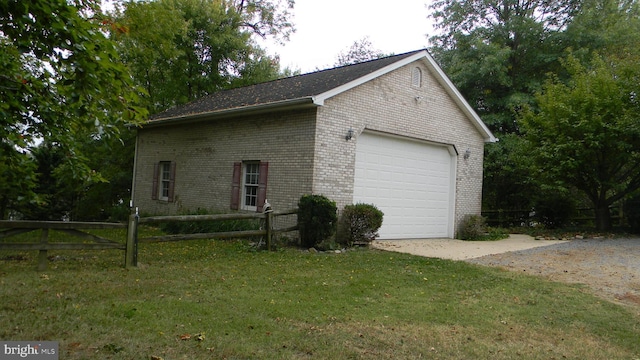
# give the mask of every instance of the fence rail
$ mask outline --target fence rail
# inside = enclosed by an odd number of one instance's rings
[[[265,238],[267,249],[271,250],[273,235],[294,231],[298,229],[298,225],[276,228],[274,218],[297,214],[297,209],[285,211],[269,211],[262,213],[242,213],[206,215],[158,216],[141,217],[137,214],[130,215],[128,223],[45,221],[10,221],[0,220],[0,240],[28,232],[41,230],[40,242],[34,243],[14,243],[0,242],[0,250],[39,250],[38,270],[46,270],[48,261],[47,250],[97,250],[112,249],[125,250],[125,267],[137,267],[138,243],[149,243],[218,238],[237,238],[261,236]],[[245,220],[252,219],[264,220],[264,226],[259,230],[250,230],[207,233],[164,235],[138,238],[138,224],[150,223],[204,221]],[[121,229],[127,227],[127,236],[126,243],[119,242],[82,231],[90,229]],[[60,231],[70,235],[91,241],[91,243],[49,243],[49,230]]]
[[[231,220],[261,219],[266,217],[265,213],[239,213],[235,214],[230,214],[199,215],[160,216],[139,217],[139,223],[164,222],[179,222],[202,221]]]
[[[99,229],[113,229],[126,228],[127,224],[119,223],[93,222],[74,222],[52,221],[12,221],[0,220],[0,229],[0,240],[13,236],[37,230],[41,231],[40,241],[37,243],[10,243],[0,242],[0,250],[39,250],[38,266],[38,270],[46,270],[48,261],[47,254],[47,250],[96,250],[113,249],[126,250],[126,244],[85,232],[80,230]],[[49,243],[49,230],[60,231],[73,236],[94,242],[92,243]]]
[[[152,216],[146,217],[141,217],[137,214],[132,214],[129,219],[129,226],[127,238],[127,246],[126,267],[133,267],[137,266],[138,243],[153,243],[216,238],[236,238],[261,236],[265,237],[266,246],[269,251],[272,247],[272,240],[274,235],[297,230],[297,225],[293,226],[278,228],[274,226],[276,217],[298,214],[297,208],[285,211],[267,211],[263,213],[239,213],[207,215]],[[262,229],[258,230],[249,230],[222,232],[186,234],[164,235],[139,238],[137,229],[139,224],[150,223],[177,222],[243,220],[251,219],[264,220],[264,225]]]
[[[540,222],[534,210],[486,210],[481,212],[489,226],[508,227],[528,227]],[[595,210],[592,208],[580,208],[575,210],[567,221],[571,224],[582,226],[595,222]],[[622,225],[624,222],[624,216],[621,206],[611,206],[610,209],[612,223]]]

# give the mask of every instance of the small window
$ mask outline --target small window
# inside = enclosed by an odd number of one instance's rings
[[[243,192],[243,201],[242,208],[246,210],[251,210],[255,211],[257,208],[258,191],[259,183],[259,162],[253,163],[244,163]]]
[[[233,167],[231,205],[231,210],[247,210],[261,212],[266,199],[267,182],[268,174],[268,162],[252,161],[247,161],[243,162],[236,162]]]
[[[169,197],[170,188],[171,180],[171,166],[170,162],[160,162],[160,188],[159,199],[162,200],[168,201]]]
[[[175,181],[175,171],[176,167],[175,162],[167,161],[162,161],[155,164],[154,168],[153,181],[152,199],[173,202]]]
[[[417,87],[421,87],[422,77],[422,72],[420,68],[416,67],[414,67],[412,73],[412,86]]]

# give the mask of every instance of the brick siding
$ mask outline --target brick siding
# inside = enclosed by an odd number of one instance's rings
[[[138,137],[135,177],[134,205],[144,214],[175,214],[200,208],[215,211],[228,211],[230,207],[233,162],[258,160],[269,162],[267,192],[267,198],[274,208],[281,210],[294,208],[301,195],[311,192],[313,160],[315,109],[292,111],[194,123],[180,126],[155,127],[139,130]],[[173,203],[151,199],[153,172],[153,165],[160,161],[176,161],[175,199]]]

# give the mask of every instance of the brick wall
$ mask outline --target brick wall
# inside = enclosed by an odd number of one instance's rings
[[[455,229],[465,214],[480,214],[481,205],[483,157],[484,142],[482,136],[428,70],[425,64],[420,60],[325,101],[325,106],[318,109],[317,149],[314,160],[316,179],[313,188],[314,193],[324,194],[337,202],[339,209],[353,201],[353,188],[355,153],[358,135],[365,129],[395,134],[428,141],[452,145],[457,149],[455,219]],[[411,85],[412,69],[417,66],[422,69],[422,86],[418,88]],[[355,138],[346,142],[345,136],[349,128],[354,128]],[[471,152],[469,159],[464,159],[464,153],[468,148]]]
[[[135,176],[134,205],[144,214],[173,214],[200,208],[219,211],[228,211],[230,206],[233,162],[256,160],[269,162],[267,198],[275,209],[283,210],[295,207],[300,196],[311,191],[313,169],[314,125],[315,109],[301,110],[187,124],[180,126],[166,126],[139,130]],[[176,161],[175,201],[171,203],[151,198],[154,164],[160,161]]]

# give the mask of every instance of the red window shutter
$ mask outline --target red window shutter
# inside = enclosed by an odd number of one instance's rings
[[[233,165],[232,187],[231,202],[230,208],[233,210],[239,210],[241,192],[240,191],[241,183],[242,167],[242,163],[236,161]]]
[[[158,193],[159,189],[158,188],[159,168],[159,163],[155,163],[154,166],[153,178],[152,189],[152,200],[157,200],[158,198]]]
[[[174,200],[174,190],[175,184],[176,168],[176,164],[175,162],[171,162],[170,167],[170,172],[168,198],[168,202],[173,202]]]
[[[258,193],[257,196],[257,212],[262,212],[264,203],[265,203],[267,191],[268,166],[268,162],[260,162],[259,165]]]

